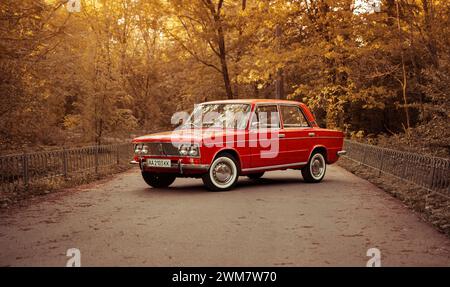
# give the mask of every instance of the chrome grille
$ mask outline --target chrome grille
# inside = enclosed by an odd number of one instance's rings
[[[179,155],[178,146],[180,146],[175,144],[169,143],[163,143],[162,145],[162,149],[165,155],[175,156]]]
[[[154,143],[145,143],[148,147],[149,151],[148,155],[167,156],[179,156],[178,147],[179,146],[170,142],[168,143],[158,143],[152,142]]]

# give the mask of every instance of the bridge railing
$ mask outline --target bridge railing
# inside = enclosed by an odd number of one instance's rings
[[[450,199],[450,159],[421,155],[409,152],[405,152],[356,142],[348,140],[344,140],[344,149],[348,152],[345,157],[360,164],[374,169],[378,171],[380,176],[383,173],[399,178],[401,180],[415,184],[427,190]]]
[[[47,179],[62,178],[68,178],[74,175],[82,173],[94,174],[98,173],[100,169],[128,163],[133,156],[132,145],[128,143],[121,144],[101,145],[67,149],[10,155],[4,156],[0,156],[0,191],[4,191],[27,190],[33,184]]]

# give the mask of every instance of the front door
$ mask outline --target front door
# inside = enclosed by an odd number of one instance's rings
[[[249,144],[251,152],[251,164],[252,170],[256,171],[260,168],[274,166],[282,165],[286,163],[286,159],[284,157],[284,148],[281,144],[280,137],[281,126],[278,108],[277,104],[263,104],[261,105],[257,105],[251,119],[249,133]]]

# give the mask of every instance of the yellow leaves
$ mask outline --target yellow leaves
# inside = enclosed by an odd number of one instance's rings
[[[365,132],[362,130],[358,130],[360,131],[354,131],[350,133],[350,137],[353,139],[363,139],[365,136]]]
[[[51,96],[51,95],[50,91],[46,89],[42,94],[42,98],[45,100],[49,99]]]
[[[339,56],[339,54],[334,51],[329,51],[325,53],[324,56],[327,59],[331,59],[329,60],[336,58],[340,57]]]
[[[265,10],[267,6],[267,2],[266,4],[265,1],[258,1],[258,9],[261,10]]]
[[[64,119],[63,126],[67,129],[71,130],[77,128],[81,123],[81,119],[80,115],[66,115]]]
[[[249,74],[248,72],[248,76],[247,78],[249,82],[255,81],[258,80],[259,76],[259,72],[258,72],[255,70],[250,70]]]
[[[393,96],[388,90],[387,92],[385,87],[378,87],[374,86],[366,89],[361,89],[357,92],[352,93],[350,96],[351,101],[363,103],[361,108],[368,109],[385,109],[385,97]]]
[[[128,94],[125,94],[121,99],[121,101],[124,105],[129,106],[131,106],[133,104],[134,100],[132,96]]]

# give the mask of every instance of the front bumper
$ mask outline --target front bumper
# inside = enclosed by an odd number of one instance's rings
[[[209,164],[184,163],[182,163],[181,160],[176,161],[172,161],[170,169],[169,167],[150,167],[146,165],[146,163],[145,159],[140,159],[139,161],[133,160],[129,163],[132,164],[137,164],[139,165],[141,170],[148,170],[160,172],[176,172],[182,174],[188,172],[188,173],[193,172],[207,172],[210,166]]]

